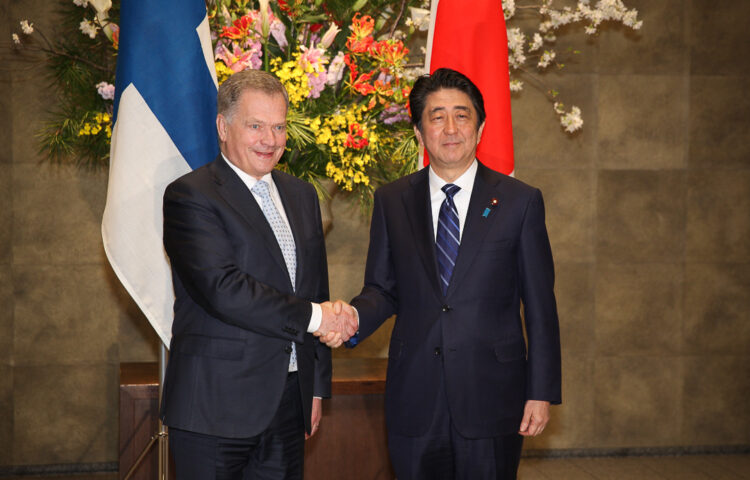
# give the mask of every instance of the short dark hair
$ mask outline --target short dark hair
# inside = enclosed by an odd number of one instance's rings
[[[232,75],[219,86],[217,97],[217,113],[223,115],[230,124],[237,105],[242,94],[248,90],[252,90],[261,91],[268,95],[283,95],[288,108],[288,94],[285,88],[276,76],[262,70],[256,70],[248,68]]]
[[[411,119],[413,125],[420,131],[422,131],[422,117],[425,107],[427,98],[429,95],[442,89],[456,89],[468,95],[477,113],[478,117],[477,129],[485,121],[486,117],[483,98],[481,93],[477,86],[466,76],[458,71],[447,68],[441,68],[430,74],[425,74],[418,78],[413,87],[409,96]]]

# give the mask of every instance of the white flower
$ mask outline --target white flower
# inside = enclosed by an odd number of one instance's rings
[[[547,67],[554,59],[556,55],[557,54],[553,51],[545,51],[541,57],[538,63],[538,68],[543,69]]]
[[[412,26],[417,30],[421,31],[425,31],[429,28],[430,18],[430,10],[422,8],[410,7],[410,17],[405,22],[407,26]]]
[[[328,30],[324,34],[318,46],[324,49],[328,49],[335,39],[336,35],[342,30],[334,23],[332,23]]]
[[[259,0],[259,9],[261,17],[261,31],[263,38],[267,38],[270,31],[269,16],[269,11],[270,7],[269,4],[269,0]]]
[[[82,33],[89,36],[91,39],[95,39],[99,27],[91,21],[90,21],[85,18],[80,24],[79,27]]]
[[[509,62],[510,68],[519,68],[524,64],[526,57],[523,50],[526,42],[526,38],[519,28],[512,28],[507,30],[509,57]]]
[[[597,33],[597,31],[596,27],[592,26],[586,26],[584,30],[585,30],[585,33],[589,35],[593,35]]]
[[[31,23],[27,20],[23,20],[19,22],[23,33],[27,35],[29,35],[33,33],[34,32],[33,23]]]
[[[112,6],[112,0],[85,0],[92,5],[97,12],[97,14],[101,16],[103,14],[105,18],[108,11]]]
[[[97,84],[96,86],[98,94],[105,100],[110,100],[114,99],[115,93],[115,86],[104,81]]]
[[[523,82],[520,82],[522,81],[516,79],[512,79],[510,82],[510,91],[513,92],[519,92],[523,90]]]
[[[88,0],[73,0],[73,3],[78,6],[81,7],[86,7],[88,3]]]
[[[516,8],[515,4],[515,0],[503,0],[502,5],[504,13],[505,20],[507,20],[513,17],[515,13]]]
[[[226,5],[222,5],[221,14],[223,18],[226,25],[230,25],[232,24],[232,20],[231,15]]]
[[[581,115],[581,111],[579,107],[573,106],[570,112],[562,116],[560,119],[561,124],[567,132],[572,133],[582,128],[583,122]]]
[[[20,40],[19,36],[15,33],[12,34],[12,39],[13,43],[17,45],[21,43]]]
[[[402,40],[402,41],[406,40],[407,36],[406,32],[403,31],[399,29],[398,29],[394,31],[392,38],[396,40]]]
[[[405,68],[402,74],[401,78],[402,78],[409,82],[414,82],[420,76],[424,73],[424,69],[421,65],[417,67]]]
[[[334,85],[340,81],[343,76],[345,66],[344,57],[344,53],[340,51],[334,58],[330,63],[328,68],[326,82],[329,85]]]
[[[533,52],[537,50],[541,47],[543,43],[543,39],[539,33],[535,33],[533,39],[533,40],[529,47],[529,52]]]

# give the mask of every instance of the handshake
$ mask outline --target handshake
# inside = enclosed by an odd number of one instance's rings
[[[331,348],[337,348],[347,341],[358,331],[359,323],[357,312],[352,306],[340,300],[333,303],[329,301],[321,304],[322,313],[322,317],[320,325],[314,335]]]

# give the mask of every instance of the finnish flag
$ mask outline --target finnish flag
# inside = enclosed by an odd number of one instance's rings
[[[112,133],[108,190],[102,225],[104,250],[114,271],[167,347],[170,341],[174,297],[169,266],[162,242],[162,198],[166,186],[180,176],[214,159],[219,152],[215,125],[217,85],[208,20],[204,0],[164,0],[157,2],[131,0],[121,4],[119,47],[115,86],[114,125]]]

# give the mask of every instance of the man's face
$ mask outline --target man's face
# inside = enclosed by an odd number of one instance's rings
[[[415,132],[420,144],[428,153],[430,162],[435,169],[463,172],[475,158],[476,151],[484,124],[477,129],[478,116],[469,96],[460,90],[454,89],[442,89],[428,95],[422,115],[422,129],[421,133],[415,126]]]
[[[284,152],[286,141],[286,118],[287,108],[285,98],[280,94],[269,94],[256,90],[246,90],[240,97],[230,121],[221,114],[217,115],[217,128],[223,152],[230,161],[246,173],[258,179],[273,170]]]

